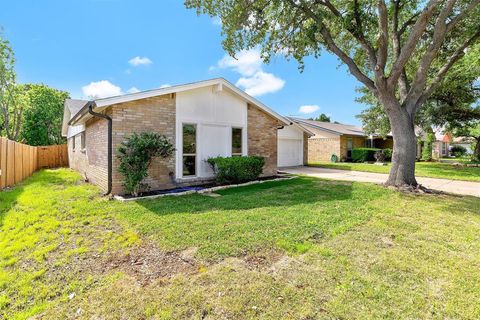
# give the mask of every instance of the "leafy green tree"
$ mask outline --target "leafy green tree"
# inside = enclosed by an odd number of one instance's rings
[[[468,126],[459,127],[455,128],[454,133],[454,134],[458,136],[469,137],[474,139],[473,148],[473,159],[477,161],[480,161],[480,121],[470,123]]]
[[[0,32],[0,134],[3,135],[12,140],[18,140],[20,135],[22,118],[25,102],[21,89],[16,83],[16,74],[14,68],[15,62],[14,53],[8,41],[3,36]]]
[[[319,57],[323,48],[335,54],[348,69],[378,100],[389,118],[395,144],[392,165],[387,185],[417,185],[415,177],[416,141],[414,126],[415,116],[452,68],[464,55],[466,50],[477,42],[480,36],[480,0],[392,0],[387,2],[383,0],[321,0],[317,1],[297,0],[185,0],[186,8],[196,8],[198,12],[220,17],[224,36],[223,45],[226,51],[233,56],[240,50],[261,47],[264,60],[268,62],[272,56],[280,54],[295,58],[303,69],[303,59],[307,56]]]
[[[310,118],[310,120],[318,121],[323,122],[331,122],[331,121],[330,117],[323,113],[320,114],[320,115],[315,118]]]
[[[42,84],[28,84],[23,85],[26,99],[29,106],[24,113],[22,124],[21,136],[25,143],[35,146],[60,144],[65,143],[65,139],[61,135],[61,131],[65,99],[69,98],[69,93],[51,88]]]

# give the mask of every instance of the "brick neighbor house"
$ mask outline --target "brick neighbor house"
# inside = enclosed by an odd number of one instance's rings
[[[289,117],[289,120],[304,128],[309,130],[312,134],[308,139],[307,156],[307,163],[324,162],[330,162],[332,155],[337,155],[340,161],[345,161],[351,159],[351,152],[353,148],[368,147],[383,149],[388,148],[393,148],[393,138],[390,136],[385,137],[368,135],[364,133],[362,128],[350,125],[302,119]]]
[[[122,177],[118,171],[119,161],[115,153],[122,141],[134,132],[151,131],[157,132],[169,138],[176,147],[175,154],[166,159],[159,158],[152,161],[146,182],[152,190],[168,189],[184,185],[192,185],[205,182],[213,177],[213,172],[205,160],[215,156],[256,155],[265,157],[264,177],[277,174],[277,163],[284,161],[277,157],[277,144],[285,141],[278,136],[290,136],[296,149],[301,156],[297,155],[295,165],[306,163],[308,130],[294,124],[222,78],[89,101],[68,99],[65,103],[62,133],[68,140],[68,150],[70,167],[81,173],[90,181],[109,193],[123,194]],[[194,148],[189,150],[183,150],[183,139],[188,139],[196,141]]]

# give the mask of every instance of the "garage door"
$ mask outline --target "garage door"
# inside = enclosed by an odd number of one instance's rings
[[[278,167],[282,167],[295,166],[303,165],[303,144],[302,140],[294,139],[288,139],[280,138],[278,141]]]

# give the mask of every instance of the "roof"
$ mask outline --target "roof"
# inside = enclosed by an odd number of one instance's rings
[[[340,135],[366,136],[366,135],[362,128],[356,126],[337,123],[324,122],[312,120],[302,119],[298,118],[288,117],[288,119],[301,125],[309,126],[313,128],[332,133]]]
[[[225,89],[239,96],[245,101],[254,105],[286,125],[290,125],[291,121],[269,108],[261,102],[254,98],[223,78],[217,78],[208,80],[162,88],[145,91],[117,96],[93,100],[88,104],[84,104],[80,110],[74,114],[67,124],[73,125],[82,119],[84,121],[89,118],[88,109],[89,105],[92,104],[95,111],[99,112],[112,105],[163,95],[181,92],[204,87],[213,86],[218,86],[219,91]]]
[[[64,115],[62,127],[62,136],[66,136],[68,131],[68,123],[73,117],[75,115],[89,102],[87,100],[73,99],[66,99],[64,103]]]

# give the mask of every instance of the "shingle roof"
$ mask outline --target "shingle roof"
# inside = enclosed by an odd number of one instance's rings
[[[288,117],[292,121],[296,122],[302,125],[310,126],[314,128],[327,131],[341,135],[367,136],[364,132],[361,127],[336,123],[324,122],[312,120],[303,119]]]

